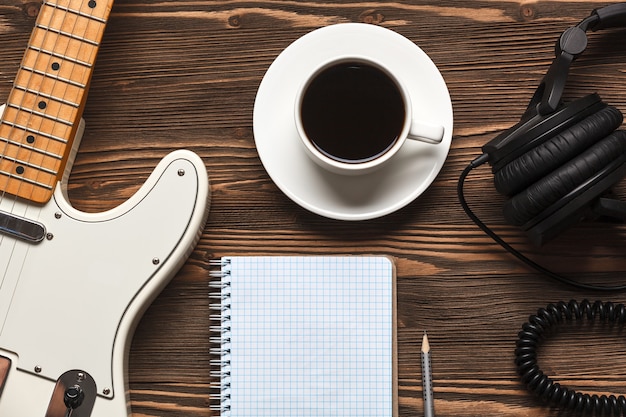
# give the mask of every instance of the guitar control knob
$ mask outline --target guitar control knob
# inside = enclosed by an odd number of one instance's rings
[[[64,403],[68,409],[74,410],[79,407],[82,403],[84,399],[85,395],[83,389],[79,385],[75,385],[70,387],[65,390],[64,397]]]

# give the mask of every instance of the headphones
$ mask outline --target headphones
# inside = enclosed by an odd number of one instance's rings
[[[587,30],[595,31],[606,28],[626,26],[626,3],[619,3],[594,10],[590,15],[575,26],[565,30],[556,43],[556,56],[518,123],[493,139],[482,147],[483,154],[472,161],[461,175],[458,188],[460,201],[469,217],[484,231],[520,259],[548,275],[556,275],[535,264],[505,243],[483,224],[469,209],[463,195],[463,184],[466,176],[474,168],[488,162],[492,169],[496,191],[509,197],[502,210],[508,223],[522,228],[534,244],[540,246],[574,223],[590,216],[595,217],[606,216],[626,221],[626,203],[605,196],[610,188],[626,175],[626,131],[618,130],[624,118],[619,110],[605,103],[595,93],[566,104],[561,100],[571,63],[587,48]],[[615,287],[603,287],[580,285],[565,279],[569,283],[589,289],[623,289]]]

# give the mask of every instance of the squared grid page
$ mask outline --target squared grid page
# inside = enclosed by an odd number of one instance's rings
[[[227,415],[234,417],[329,417],[392,417],[394,408],[394,339],[393,265],[387,257],[231,257],[230,320],[230,399]]]

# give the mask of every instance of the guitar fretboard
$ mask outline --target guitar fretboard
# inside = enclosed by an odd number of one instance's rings
[[[17,74],[0,123],[0,192],[7,193],[38,203],[44,203],[50,199],[67,163],[86,98],[88,86],[113,0],[56,0],[43,3],[27,49]]]

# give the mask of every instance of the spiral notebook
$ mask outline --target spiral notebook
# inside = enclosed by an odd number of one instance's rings
[[[211,317],[215,322],[213,343],[220,344],[212,352],[218,355],[215,374],[220,380],[216,393],[221,417],[396,417],[397,413],[395,267],[388,257],[364,256],[322,257],[318,256],[285,257],[226,257],[219,261],[220,271],[212,274],[219,282],[213,282],[219,302],[211,307],[220,311]]]

